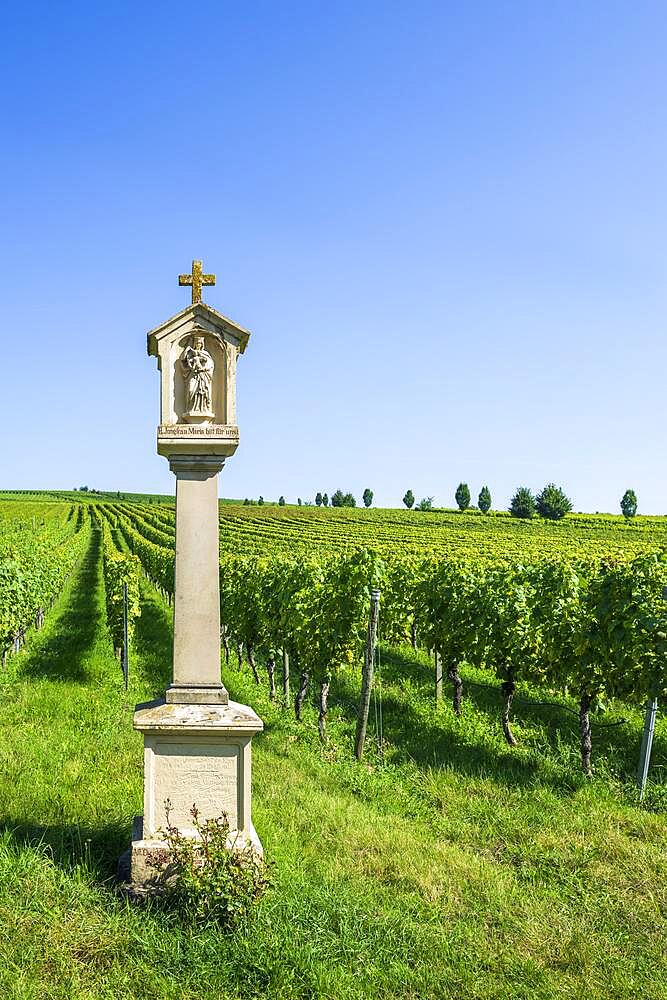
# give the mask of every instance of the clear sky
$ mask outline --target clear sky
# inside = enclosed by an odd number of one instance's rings
[[[504,507],[518,484],[538,489],[552,479],[566,488],[577,510],[616,510],[624,489],[634,486],[643,512],[667,513],[666,409],[667,229],[667,4],[661,2],[463,2],[79,3],[10,4],[3,13],[0,285],[3,311],[4,427],[0,488],[106,488],[172,492],[175,481],[155,449],[159,386],[155,359],[146,356],[145,333],[190,302],[176,278],[198,256],[219,278],[204,299],[254,333],[238,368],[240,448],[221,473],[221,495],[312,498],[317,491],[373,489],[379,505],[399,505],[406,488],[451,506],[458,481],[490,486],[495,506]]]

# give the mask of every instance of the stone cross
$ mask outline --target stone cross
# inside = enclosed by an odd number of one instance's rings
[[[159,701],[137,707],[133,726],[144,735],[144,815],[136,818],[131,855],[131,880],[138,885],[151,880],[149,858],[164,848],[165,800],[172,802],[171,822],[185,833],[195,836],[190,808],[196,804],[202,821],[227,814],[232,838],[262,851],[251,817],[251,739],[264,725],[251,708],[231,701],[221,679],[220,640],[218,475],[239,444],[236,422],[236,362],[245,351],[250,334],[201,300],[201,284],[214,284],[215,276],[202,274],[201,261],[193,260],[192,275],[181,275],[178,283],[192,285],[193,304],[148,333],[148,354],[156,356],[161,374],[160,420],[157,431],[157,452],[166,458],[176,478],[175,575],[172,683]]]
[[[213,286],[216,282],[216,276],[213,274],[202,274],[203,264],[202,260],[192,260],[192,274],[183,274],[179,275],[179,286],[192,286],[192,304],[202,303],[202,286]]]

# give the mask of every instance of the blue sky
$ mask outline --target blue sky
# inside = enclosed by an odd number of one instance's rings
[[[667,137],[665,132],[667,12],[665,3],[286,3],[34,4],[8,8],[3,19],[0,283],[2,287],[5,433],[0,487],[173,491],[174,479],[155,450],[159,378],[144,333],[189,303],[176,278],[198,256],[219,278],[205,299],[254,333],[239,366],[238,396],[241,445],[220,476],[222,496],[311,497],[318,491],[374,489],[378,504],[398,505],[407,487],[449,506],[458,481],[490,486],[495,506],[505,507],[516,485],[563,484],[578,510],[616,510],[625,487],[635,487],[643,512],[666,512]]]

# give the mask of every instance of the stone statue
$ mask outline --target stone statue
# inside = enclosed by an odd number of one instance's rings
[[[192,335],[191,343],[185,350],[181,359],[181,363],[186,384],[187,400],[187,414],[195,416],[213,416],[212,409],[212,386],[214,366],[213,358],[205,349],[204,337],[200,335]]]

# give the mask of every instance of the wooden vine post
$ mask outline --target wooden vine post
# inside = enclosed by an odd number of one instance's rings
[[[658,703],[656,697],[650,697],[646,704],[645,718],[637,777],[640,802],[644,798],[647,782],[653,742]],[[667,603],[667,586],[662,587],[662,599]]]
[[[371,596],[367,637],[364,655],[364,662],[360,703],[358,713],[355,744],[355,755],[357,760],[361,760],[364,748],[373,680],[378,628],[380,589],[372,589]]]
[[[283,673],[283,695],[285,700],[285,704],[289,703],[290,695],[290,668],[289,653],[284,647],[282,651]]]
[[[435,698],[436,708],[442,702],[443,694],[443,682],[442,659],[441,654],[436,647],[434,654],[435,678]]]

